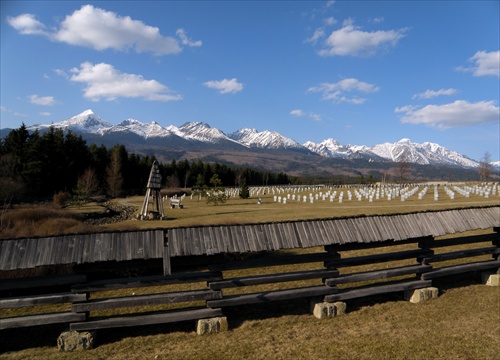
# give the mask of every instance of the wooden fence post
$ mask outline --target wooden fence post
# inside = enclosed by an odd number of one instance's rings
[[[170,255],[170,251],[168,234],[167,231],[164,235],[163,259],[163,270],[164,276],[171,275],[171,268]]]

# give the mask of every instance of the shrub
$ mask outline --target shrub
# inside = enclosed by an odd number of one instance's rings
[[[61,207],[65,207],[68,203],[71,198],[71,195],[67,192],[66,192],[61,191],[55,194],[54,193],[53,200],[54,204],[55,204]]]

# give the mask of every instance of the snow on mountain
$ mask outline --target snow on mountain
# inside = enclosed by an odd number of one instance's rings
[[[207,123],[201,122],[187,122],[178,128],[179,132],[185,138],[193,140],[197,140],[202,142],[211,143],[216,143],[222,140],[227,140],[233,142],[233,140],[228,137],[219,129],[210,127]]]
[[[425,165],[430,164],[442,164],[469,167],[474,167],[479,166],[477,162],[453,151],[451,151],[437,144],[426,142],[422,144],[415,143],[410,140],[405,138],[395,143],[385,143],[374,146],[370,148],[371,152],[379,156],[390,160],[396,162],[400,161],[404,159],[409,162]]]
[[[352,149],[348,146],[344,146],[336,140],[330,138],[325,140],[318,144],[310,141],[304,143],[304,147],[305,147],[311,151],[325,157],[342,158],[347,158],[353,154]]]
[[[303,149],[302,145],[294,140],[286,137],[276,132],[272,132],[267,130],[259,132],[255,129],[244,128],[228,135],[232,139],[248,147],[254,147],[268,149]]]
[[[109,123],[104,121],[91,110],[87,110],[79,114],[63,121],[57,123],[49,124],[43,124],[35,125],[27,127],[28,130],[33,130],[37,129],[42,130],[47,129],[52,126],[55,128],[59,128],[65,130],[71,130],[81,132],[97,132],[102,129],[113,126]]]
[[[226,141],[249,148],[274,149],[291,149],[308,150],[324,157],[349,159],[362,158],[372,161],[380,161],[387,160],[397,162],[404,159],[410,163],[460,166],[465,167],[478,167],[479,163],[454,151],[449,150],[435,143],[425,142],[421,144],[415,143],[406,138],[394,143],[387,142],[370,147],[363,145],[343,145],[330,137],[319,144],[309,141],[302,145],[294,140],[278,133],[266,130],[260,132],[255,129],[244,128],[227,135],[222,131],[203,122],[188,122],[179,127],[173,126],[163,127],[155,122],[146,124],[134,119],[126,119],[116,126],[104,121],[91,110],[87,110],[66,120],[57,123],[34,125],[26,128],[31,131],[38,129],[42,131],[52,126],[60,129],[103,136],[114,136],[118,137],[122,134],[134,134],[144,139],[158,139],[176,136],[188,141],[197,141],[209,144],[222,144]],[[499,167],[499,163],[493,163],[492,166]]]
[[[163,127],[157,123],[153,121],[152,123],[147,124],[134,119],[128,119],[123,121],[117,125],[107,128],[99,130],[98,133],[101,135],[113,133],[130,132],[135,134],[146,139],[150,138],[159,137],[166,137],[170,136],[174,133],[168,129]]]

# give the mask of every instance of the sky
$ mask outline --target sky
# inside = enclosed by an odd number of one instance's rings
[[[0,84],[1,128],[17,128],[23,123],[27,125],[55,123],[91,109],[105,121],[115,124],[130,118],[146,123],[154,121],[163,126],[179,126],[190,121],[202,121],[228,134],[243,128],[274,131],[302,143],[332,138],[343,144],[371,146],[407,138],[416,143],[433,142],[479,161],[488,152],[492,161],[500,161],[500,1],[139,1],[1,1]]]

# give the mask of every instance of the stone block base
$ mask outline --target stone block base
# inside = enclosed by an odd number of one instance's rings
[[[228,330],[228,323],[226,317],[215,317],[217,318],[202,319],[197,321],[197,334],[200,335],[215,333]]]
[[[482,276],[482,281],[485,285],[492,286],[500,286],[500,274],[496,273],[483,273]]]
[[[311,302],[311,311],[315,317],[319,319],[333,317],[345,314],[346,310],[346,302],[337,302],[333,303],[325,302]]]
[[[407,291],[405,294],[405,299],[413,303],[417,303],[425,301],[433,298],[437,298],[439,293],[439,290],[435,287],[430,287],[426,288],[418,289]]]
[[[95,332],[84,332],[72,331],[68,331],[60,334],[57,340],[58,351],[63,351],[86,350],[94,348],[95,338]]]

